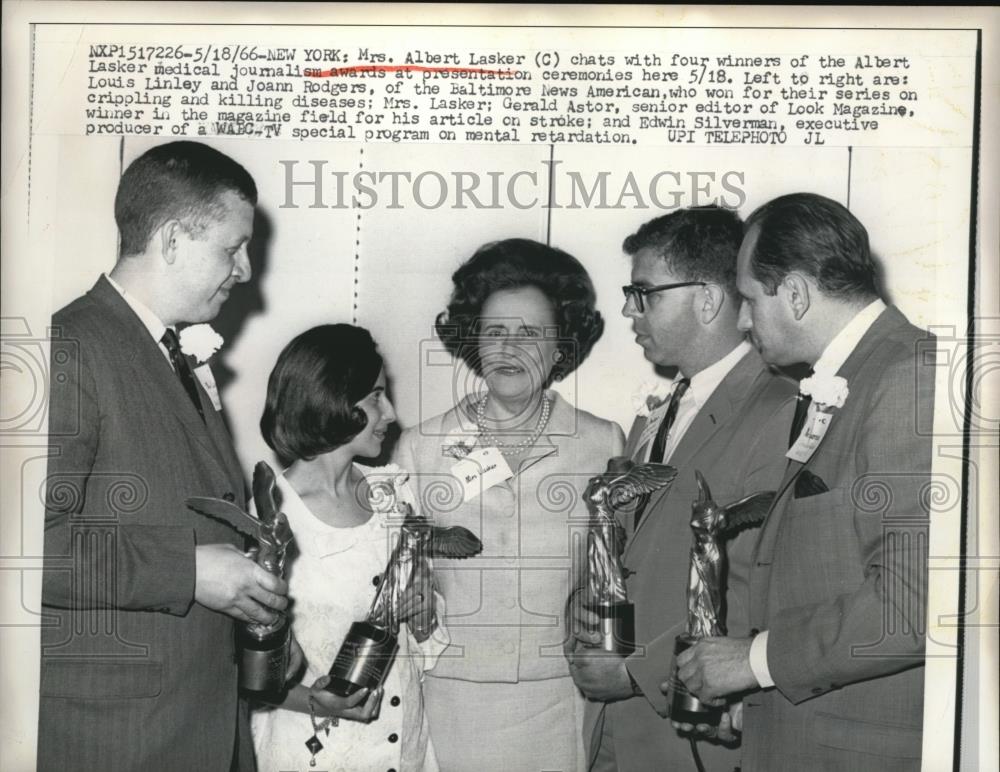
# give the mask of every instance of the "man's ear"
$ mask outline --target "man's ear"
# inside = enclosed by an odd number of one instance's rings
[[[811,304],[810,285],[806,278],[798,272],[791,272],[784,277],[778,288],[779,294],[783,297],[796,321],[800,321],[809,309]]]
[[[177,220],[169,220],[160,227],[158,236],[154,237],[159,239],[161,257],[168,263],[172,265],[178,257],[178,241],[181,237],[186,232],[182,224]]]
[[[721,311],[727,299],[725,290],[717,284],[708,283],[694,296],[695,311],[700,322],[704,325],[711,323]]]

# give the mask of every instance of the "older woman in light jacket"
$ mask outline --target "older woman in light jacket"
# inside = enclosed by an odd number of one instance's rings
[[[487,389],[464,398],[450,410],[402,433],[396,456],[402,467],[413,470],[416,494],[441,525],[463,525],[478,535],[485,546],[482,555],[469,560],[437,560],[435,576],[446,602],[451,644],[425,679],[425,696],[431,735],[442,770],[572,770],[584,767],[581,733],[583,699],[571,679],[562,647],[565,636],[564,604],[583,562],[588,514],[581,495],[590,477],[605,470],[607,458],[621,453],[625,439],[618,425],[575,408],[548,386],[578,367],[604,329],[592,283],[583,266],[566,252],[532,241],[512,239],[483,246],[453,275],[454,290],[448,308],[437,320],[438,334],[458,360],[464,360],[482,379]]]

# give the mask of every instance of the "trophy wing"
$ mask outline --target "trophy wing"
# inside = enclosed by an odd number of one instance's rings
[[[609,495],[608,500],[612,508],[616,509],[629,502],[641,495],[649,494],[671,484],[677,475],[677,470],[670,466],[662,464],[647,464],[634,465],[627,473],[611,481],[609,485]]]
[[[776,496],[776,491],[767,491],[752,494],[729,505],[724,508],[724,526],[723,531],[727,536],[731,536],[743,528],[757,526],[763,522]]]
[[[189,497],[185,503],[190,509],[226,523],[242,534],[260,542],[261,538],[261,525],[258,520],[230,502],[220,499],[205,497]]]
[[[431,529],[430,556],[448,558],[467,558],[479,554],[483,548],[482,542],[469,530],[460,526],[443,527],[435,526]]]
[[[275,476],[270,466],[265,461],[260,461],[255,466],[252,485],[254,500],[257,514],[262,523],[267,524],[274,522],[278,513],[278,507],[275,498]]]

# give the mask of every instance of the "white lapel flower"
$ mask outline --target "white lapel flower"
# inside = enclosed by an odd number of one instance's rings
[[[804,379],[800,383],[800,391],[803,395],[811,396],[818,408],[842,408],[846,402],[849,392],[846,378],[820,373]]]
[[[199,364],[206,362],[224,344],[224,339],[208,324],[196,324],[184,328],[180,331],[179,338],[182,353],[194,357]]]
[[[475,440],[467,440],[457,439],[453,443],[443,446],[444,453],[457,460],[460,460],[471,453],[475,446]]]
[[[451,430],[443,441],[442,448],[443,453],[457,460],[461,460],[475,449],[477,442],[477,436],[468,434],[461,427]]]
[[[648,417],[650,413],[665,402],[672,390],[672,382],[661,379],[655,382],[644,382],[632,397],[632,403],[638,417]]]

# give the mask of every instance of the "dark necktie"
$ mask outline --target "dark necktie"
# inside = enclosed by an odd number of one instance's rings
[[[798,397],[790,433],[788,446],[790,448],[794,445],[800,434],[805,423],[809,407],[812,401],[811,395],[804,395],[800,393]]]
[[[652,463],[662,463],[664,458],[666,441],[676,417],[681,399],[690,385],[690,381],[685,378],[678,382],[672,394],[666,411],[655,437],[649,460]],[[646,495],[640,501],[635,511],[634,526],[637,528],[650,497]]]
[[[689,380],[685,378],[678,382],[674,390],[660,426],[655,437],[649,461],[653,463],[662,463],[664,458],[666,441],[677,414],[680,401],[690,384]]]
[[[168,327],[161,338],[161,342],[167,351],[174,370],[202,420],[204,423],[204,415],[195,379],[187,360],[181,351],[177,335],[172,329]]]

